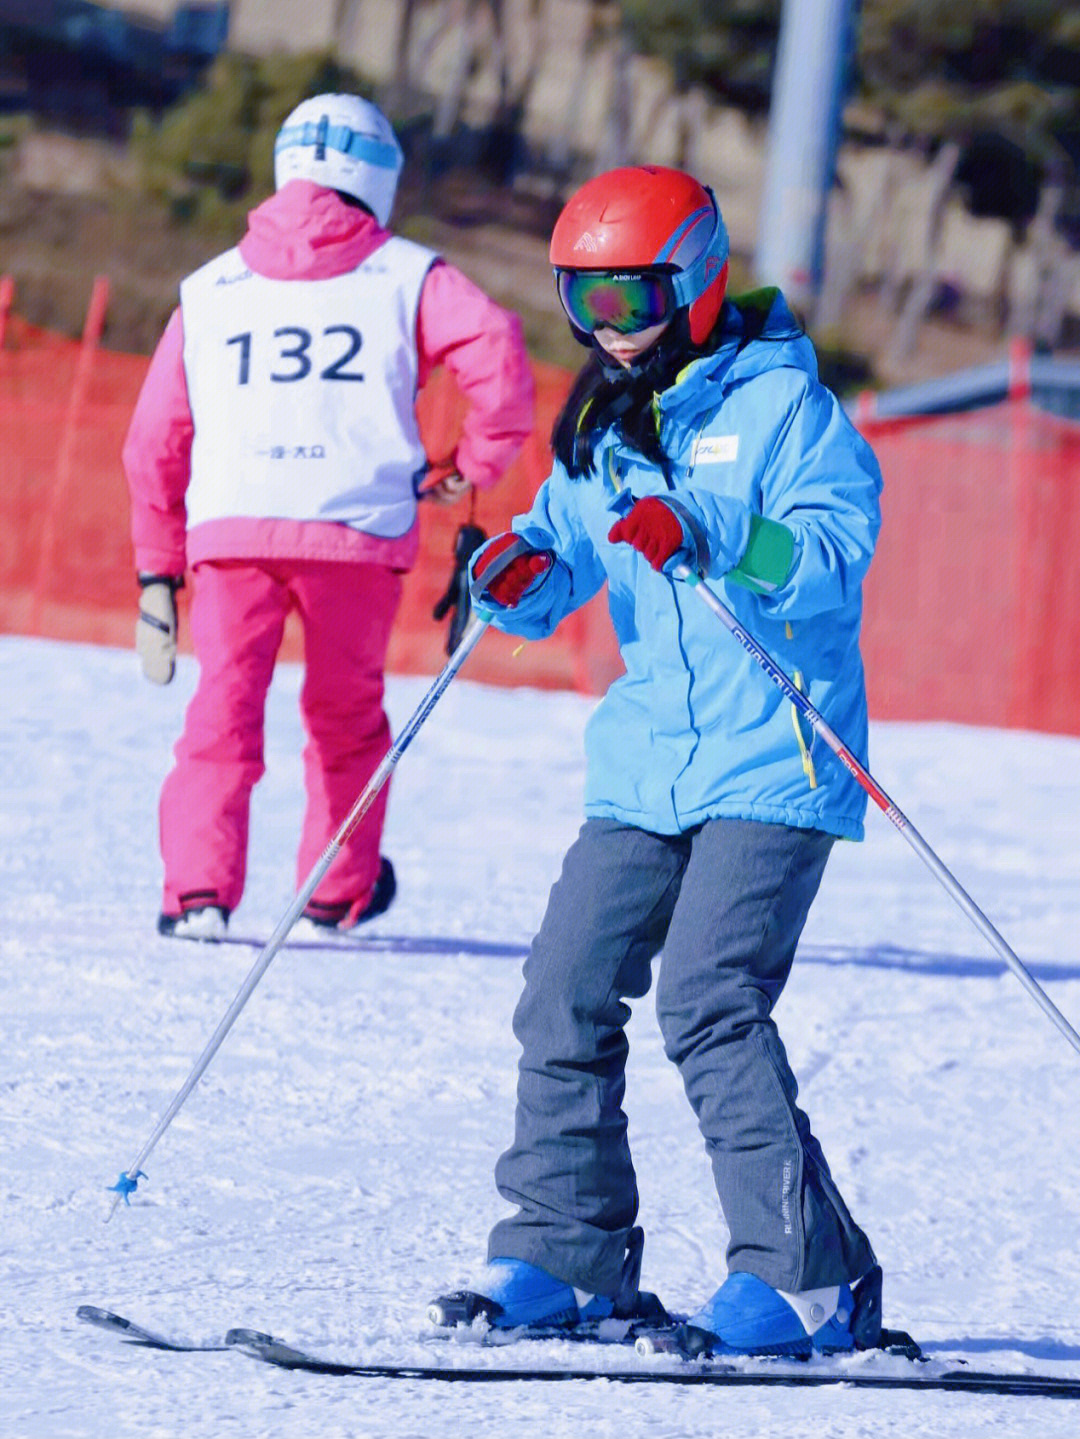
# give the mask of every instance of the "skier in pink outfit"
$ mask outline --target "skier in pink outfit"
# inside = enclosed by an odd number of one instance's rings
[[[405,574],[417,559],[417,494],[448,504],[498,481],[534,426],[534,388],[518,320],[437,255],[386,230],[403,158],[392,128],[375,105],[352,95],[322,95],[303,102],[285,121],[274,148],[276,193],[251,212],[244,239],[188,277],[146,375],[122,452],[132,500],[132,529],[141,596],[136,642],[146,677],[166,684],[174,673],[177,631],[175,594],[192,568],[191,637],[201,673],[159,802],[164,891],[159,931],[177,937],[220,940],[244,890],[250,793],[263,772],[263,711],[288,611],[297,610],[304,630],[305,670],[300,702],[308,739],[304,755],[307,804],[298,854],[298,884],[308,875],[391,743],[383,695],[385,656]],[[379,852],[387,793],[385,787],[313,895],[305,915],[317,926],[347,929],[386,910],[395,893],[394,868]],[[434,464],[424,454],[415,418],[415,393],[440,364],[452,373],[468,405],[456,452]]]

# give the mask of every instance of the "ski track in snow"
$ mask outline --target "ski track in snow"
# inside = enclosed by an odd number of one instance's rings
[[[583,725],[593,703],[577,696],[491,688],[456,679],[402,760],[393,780],[385,847],[399,873],[399,900],[369,934],[402,937],[396,951],[282,951],[150,1161],[136,1196],[106,1225],[110,1186],[143,1145],[255,961],[257,949],[184,945],[157,937],[156,797],[195,677],[190,659],[167,690],[145,684],[128,653],[8,637],[0,640],[5,719],[0,736],[0,1041],[0,1199],[0,1377],[4,1433],[16,1436],[443,1436],[520,1434],[614,1436],[873,1436],[1072,1435],[1078,1409],[1063,1401],[900,1392],[636,1389],[601,1383],[461,1387],[280,1373],[234,1354],[164,1354],[130,1348],[75,1321],[81,1302],[114,1309],[158,1330],[208,1341],[236,1324],[263,1329],[332,1357],[363,1362],[581,1364],[580,1346],[528,1346],[498,1353],[423,1340],[425,1302],[434,1292],[465,1283],[482,1261],[488,1228],[502,1211],[491,1170],[512,1132],[516,1050],[510,1026],[524,951],[580,817]],[[911,1329],[935,1358],[966,1353],[977,1366],[1080,1375],[1080,1332],[1071,1280],[1080,1229],[1080,1061],[892,827],[872,808],[865,844],[837,846],[778,1016],[807,1107],[849,1204],[870,1233],[886,1272],[886,1323]],[[942,725],[874,725],[870,768],[1077,1027],[1080,1023],[1080,739]],[[645,999],[634,1006],[627,1102],[647,1237],[643,1283],[685,1310],[722,1279],[725,1237],[699,1136]],[[268,704],[267,773],[255,796],[248,891],[233,928],[267,936],[291,899],[300,788],[299,670],[280,666]],[[397,731],[430,681],[391,677],[387,702]],[[469,953],[469,940],[505,946],[513,954]],[[608,1351],[599,1363],[629,1364],[627,1351]]]

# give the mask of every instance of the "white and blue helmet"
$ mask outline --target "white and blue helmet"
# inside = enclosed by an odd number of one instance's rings
[[[326,94],[304,100],[286,118],[276,138],[274,157],[276,189],[293,179],[304,179],[352,195],[370,210],[384,228],[389,220],[404,157],[392,126],[377,106],[355,95]]]

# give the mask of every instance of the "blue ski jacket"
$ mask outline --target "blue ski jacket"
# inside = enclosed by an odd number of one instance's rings
[[[669,476],[609,431],[599,439],[590,473],[573,480],[557,460],[528,513],[514,519],[512,528],[536,548],[551,551],[555,561],[511,610],[483,601],[480,607],[499,629],[528,638],[544,637],[607,583],[609,609],[626,671],[610,687],[587,724],[585,812],[663,834],[681,833],[715,817],[729,817],[817,829],[850,839],[862,838],[866,794],[803,719],[687,585],[655,570],[630,544],[609,542],[608,531],[634,500],[656,494],[670,502],[696,539],[706,578],[744,626],[809,698],[852,752],[866,764],[867,716],[860,643],[861,587],[879,531],[881,475],[876,459],[831,392],[819,382],[813,345],[797,328],[781,295],[776,294],[758,337],[743,340],[739,310],[728,308],[726,329],[735,330],[715,352],[692,361],[654,401],[663,448],[672,461]],[[783,524],[795,539],[787,578],[769,593],[756,592],[732,574],[748,548],[754,515]]]

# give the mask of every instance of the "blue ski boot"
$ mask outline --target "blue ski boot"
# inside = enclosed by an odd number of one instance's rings
[[[644,1233],[635,1228],[631,1233],[618,1295],[613,1298],[585,1293],[536,1266],[515,1258],[492,1258],[473,1288],[436,1297],[427,1308],[427,1319],[438,1328],[445,1329],[482,1320],[495,1329],[568,1330],[595,1325],[608,1318],[645,1319],[659,1323],[667,1316],[657,1296],[638,1290]]]
[[[877,1265],[855,1287],[855,1292],[846,1284],[792,1293],[776,1290],[752,1274],[741,1272],[731,1273],[722,1286],[679,1330],[679,1346],[688,1356],[733,1354],[808,1357],[814,1353],[834,1353],[876,1347],[881,1337],[881,1271]]]
[[[569,1327],[580,1323],[584,1306],[606,1303],[610,1314],[611,1301],[598,1300],[591,1296],[579,1296],[574,1288],[537,1267],[514,1258],[497,1258],[490,1261],[478,1279],[475,1289],[437,1297],[427,1308],[429,1322],[441,1328],[470,1323],[481,1317],[494,1328],[509,1329],[524,1327]]]

